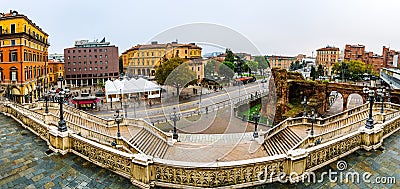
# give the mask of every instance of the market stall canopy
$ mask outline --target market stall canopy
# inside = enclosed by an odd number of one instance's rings
[[[109,80],[106,81],[105,86],[105,91],[106,95],[120,94],[121,92],[124,94],[134,93],[145,92],[158,91],[162,88],[156,84],[152,82],[142,78],[137,79],[131,79],[129,80],[125,77],[122,81],[117,79],[113,81]]]

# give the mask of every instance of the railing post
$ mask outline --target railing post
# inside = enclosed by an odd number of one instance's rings
[[[304,149],[297,149],[293,150],[289,150],[287,153],[288,156],[287,161],[287,165],[288,165],[285,169],[285,174],[288,178],[289,182],[293,183],[294,182],[298,179],[301,179],[303,174],[305,173],[307,160],[308,152]]]

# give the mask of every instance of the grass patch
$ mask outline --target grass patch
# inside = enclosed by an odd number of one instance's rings
[[[239,111],[237,115],[241,118],[243,118],[243,116],[244,116],[246,120],[251,120],[251,115],[254,113],[260,113],[261,108],[261,104],[258,104],[254,106],[249,108],[250,109],[248,109],[244,111],[240,112]],[[262,116],[261,115],[259,122],[259,123],[268,124],[273,122],[266,117]]]

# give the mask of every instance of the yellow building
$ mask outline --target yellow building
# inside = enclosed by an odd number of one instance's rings
[[[338,63],[340,51],[339,48],[326,46],[328,47],[318,49],[317,51],[316,62],[317,60],[317,65],[322,65],[324,69],[326,77],[327,76],[331,76],[332,74],[332,70],[333,66],[337,61]]]
[[[34,101],[43,91],[43,87],[37,87],[44,84],[46,66],[45,62],[47,61],[49,44],[48,39],[48,34],[44,32],[41,28],[34,23],[27,16],[20,14],[16,11],[11,11],[8,13],[0,13],[0,81],[1,85],[0,92],[4,96],[21,103],[30,102]]]
[[[64,62],[57,60],[49,60],[47,64],[48,78],[48,80],[49,84],[53,84],[53,85],[57,86],[57,79],[58,77],[62,77],[65,78],[64,76],[65,70],[64,66]]]
[[[188,60],[201,59],[201,52],[202,48],[198,46],[193,43],[185,44],[179,44],[175,42],[164,44],[159,44],[156,42],[152,42],[151,44],[141,45],[137,45],[133,47],[122,53],[122,57],[124,69],[124,72],[128,75],[134,76],[135,75],[142,75],[152,77],[155,75],[155,71],[157,67],[164,59],[168,59],[174,57],[179,57]],[[193,63],[197,66],[199,64]]]

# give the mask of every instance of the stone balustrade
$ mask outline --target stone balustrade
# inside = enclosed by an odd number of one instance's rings
[[[371,150],[380,147],[384,139],[400,129],[400,105],[385,103],[384,107],[392,111],[387,113],[374,115],[375,124],[373,129],[367,129],[363,126],[365,122],[365,116],[368,111],[368,106],[364,105],[341,113],[332,117],[318,119],[314,126],[327,128],[324,133],[307,138],[294,148],[283,154],[266,157],[235,161],[202,163],[198,162],[187,162],[167,160],[150,156],[134,150],[124,150],[130,147],[125,145],[126,140],[116,138],[84,126],[85,122],[67,122],[69,130],[65,132],[59,132],[55,126],[58,121],[57,117],[51,113],[47,115],[42,115],[32,111],[29,107],[16,105],[9,103],[1,103],[0,108],[1,112],[12,117],[48,143],[50,149],[62,153],[73,153],[86,159],[98,165],[114,171],[124,177],[129,178],[134,185],[143,188],[159,186],[168,187],[248,187],[276,181],[280,173],[285,173],[287,178],[290,173],[295,173],[300,177],[308,171],[312,171],[320,168],[359,149]],[[288,119],[274,127],[264,136],[269,137],[288,127],[292,127],[300,125],[310,125],[309,120],[305,118]],[[144,122],[129,120],[123,120],[128,124],[149,124]],[[91,115],[83,116],[79,113],[70,115],[78,116],[85,120],[91,120]],[[101,126],[113,127],[114,123],[102,120]],[[324,141],[316,145],[308,145],[300,146],[304,143],[308,144],[314,144],[319,137]],[[144,127],[154,132],[162,132],[149,126]],[[110,146],[111,141],[116,141],[117,148]],[[380,105],[374,105],[374,111],[378,112]],[[77,112],[72,109],[66,111]],[[163,137],[171,137],[164,134]]]

